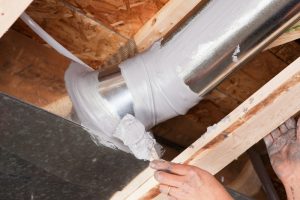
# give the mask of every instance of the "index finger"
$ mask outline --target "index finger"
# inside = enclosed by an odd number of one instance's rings
[[[164,171],[179,175],[186,175],[191,170],[191,166],[180,164],[178,164],[170,162],[165,161],[155,160],[150,163],[150,167],[157,170],[162,171]]]

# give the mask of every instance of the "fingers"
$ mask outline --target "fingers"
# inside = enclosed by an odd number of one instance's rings
[[[284,133],[288,131],[288,129],[285,123],[284,123],[280,125],[279,129],[281,133]]]
[[[281,133],[281,129],[284,129],[284,126],[286,129],[285,125],[282,127],[281,128],[282,124],[279,128],[281,127],[280,131],[278,128],[271,132],[271,137],[272,135],[273,140],[275,140],[280,137],[282,132]]]
[[[186,193],[185,193],[180,189],[175,187],[171,187],[167,185],[160,185],[159,188],[160,192],[169,196],[172,198],[176,199],[180,199],[184,197]]]
[[[285,136],[286,136],[286,139],[290,142],[294,142],[296,139],[296,129],[292,129],[288,130],[288,131]]]
[[[268,135],[264,137],[264,141],[266,145],[267,149],[268,148],[273,144],[273,139],[271,134],[268,134]]]
[[[178,164],[173,163],[165,161],[155,160],[150,163],[150,167],[159,171],[164,171],[179,175],[185,175],[189,172],[191,167],[186,165]]]
[[[286,131],[287,138],[290,142],[295,141],[296,137],[296,130],[297,124],[295,119],[293,118],[288,119],[285,123],[285,124],[288,129],[287,133]]]
[[[185,177],[172,174],[162,171],[157,171],[154,176],[157,181],[161,184],[167,185],[175,187],[179,187],[183,186],[184,180],[184,178]]]
[[[296,122],[294,118],[292,118],[288,119],[285,123],[286,127],[289,129],[295,129],[296,127]]]
[[[300,117],[297,122],[297,126],[296,133],[297,140],[299,140],[300,142]]]

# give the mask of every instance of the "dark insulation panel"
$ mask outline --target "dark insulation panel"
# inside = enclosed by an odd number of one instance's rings
[[[102,146],[96,146],[91,139],[88,133],[80,126],[72,122],[54,115],[1,93],[0,94],[0,181],[1,186],[0,193],[0,199],[64,199],[98,199],[103,200],[108,199],[116,192],[122,189],[137,175],[148,166],[148,162],[138,160],[130,154],[115,150]]]

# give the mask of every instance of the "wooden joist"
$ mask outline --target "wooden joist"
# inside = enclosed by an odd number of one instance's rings
[[[268,46],[267,49],[268,49],[287,43],[296,40],[300,38],[300,21],[298,22],[290,28],[283,34]]]
[[[260,140],[290,117],[297,113],[300,109],[299,99],[300,97],[300,58],[290,65],[250,97],[226,117],[217,124],[212,127],[200,138],[182,153],[172,161],[174,162],[194,165],[206,170],[213,174],[215,174],[238,157],[249,148]],[[157,187],[157,183],[153,177],[153,170],[148,168],[135,179],[122,191],[115,194],[114,199],[165,199],[164,196],[160,195]]]
[[[2,36],[10,27],[17,19],[29,5],[33,0],[21,0],[23,1],[17,0],[0,0],[0,39]]]
[[[139,52],[143,51],[147,49],[155,42],[161,39],[189,14],[193,9],[201,3],[208,2],[205,0],[171,0],[161,9],[138,31],[134,37],[137,47]]]

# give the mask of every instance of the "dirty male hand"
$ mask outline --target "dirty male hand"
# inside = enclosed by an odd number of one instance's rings
[[[300,199],[300,121],[299,118],[297,124],[295,119],[291,118],[284,123],[278,128],[264,138],[269,155],[272,166],[275,172],[284,185],[287,194],[288,200],[296,200]]]
[[[171,163],[166,161],[157,160],[150,163],[150,167],[157,170],[154,175],[155,179],[160,183],[159,188],[161,192],[167,195],[170,200],[232,200],[231,196],[227,192],[223,186],[209,173],[196,167],[187,165]]]

